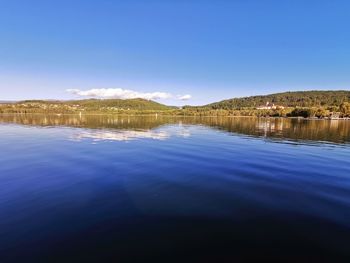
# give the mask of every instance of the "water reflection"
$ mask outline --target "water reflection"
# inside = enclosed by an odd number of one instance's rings
[[[294,119],[270,118],[230,117],[189,117],[149,116],[124,116],[102,115],[38,115],[0,115],[0,122],[5,123],[14,123],[26,125],[44,126],[63,126],[87,128],[92,129],[77,136],[77,139],[88,138],[96,140],[106,139],[109,140],[123,140],[139,138],[166,139],[170,135],[153,130],[164,125],[182,125],[183,128],[187,125],[203,125],[232,133],[242,134],[257,137],[262,137],[277,140],[289,140],[298,141],[303,140],[320,141],[338,143],[345,143],[350,141],[350,121],[344,120],[316,120]],[[178,135],[185,137],[189,135],[188,130],[184,129],[180,130]],[[108,129],[108,131],[93,131],[93,129]],[[128,130],[122,132],[114,130]]]
[[[170,134],[164,131],[158,131],[160,132],[152,131],[130,131],[128,130],[114,131],[92,130],[84,130],[74,135],[70,138],[75,141],[80,141],[84,139],[91,139],[96,142],[97,141],[127,141],[139,139],[143,139],[164,140],[170,138]]]
[[[250,262],[254,261],[280,262],[287,258],[292,262],[335,262],[340,256],[349,260],[350,226],[350,144],[324,148],[318,141],[341,143],[349,142],[350,121],[327,121],[287,119],[166,117],[147,116],[143,117],[100,115],[88,116],[60,115],[0,115],[0,262],[188,262]],[[294,147],[295,140],[308,140],[305,145]],[[308,147],[311,143],[322,147]],[[264,143],[272,141],[282,143]]]

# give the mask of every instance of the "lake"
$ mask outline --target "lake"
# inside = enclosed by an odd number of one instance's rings
[[[265,118],[130,116],[78,115],[0,115],[0,262],[249,262],[253,261],[282,262],[350,262],[350,120],[313,120]]]

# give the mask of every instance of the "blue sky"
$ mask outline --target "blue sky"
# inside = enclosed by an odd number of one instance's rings
[[[13,100],[34,98],[53,99],[70,99],[90,90],[108,89],[131,90],[138,94],[152,94],[156,92],[170,95],[161,97],[160,102],[177,105],[186,104],[203,104],[227,98],[294,90],[327,89],[350,89],[350,1],[277,0],[211,1],[200,0],[126,1],[81,0],[35,1],[0,0],[0,100]],[[191,95],[191,99],[184,101],[177,98],[184,95]],[[80,92],[67,92],[69,88]]]

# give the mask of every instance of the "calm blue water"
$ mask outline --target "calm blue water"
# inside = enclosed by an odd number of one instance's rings
[[[151,262],[150,260],[162,262],[243,262],[264,260],[290,262],[350,262],[350,166],[349,123],[336,124],[284,121],[282,128],[269,120],[248,119],[251,124],[247,129],[237,129],[247,124],[248,120],[236,119],[220,123],[197,120],[161,119],[85,119],[62,120],[58,117],[41,117],[0,120],[0,262]]]

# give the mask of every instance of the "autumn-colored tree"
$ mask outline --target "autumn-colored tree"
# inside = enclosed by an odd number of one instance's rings
[[[348,102],[343,102],[340,106],[340,110],[344,116],[350,116],[350,103]]]

